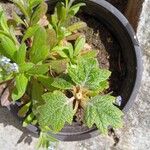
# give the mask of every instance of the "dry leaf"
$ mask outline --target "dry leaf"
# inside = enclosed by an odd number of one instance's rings
[[[9,87],[7,87],[3,93],[1,97],[1,105],[4,106],[9,106],[11,103],[9,99],[10,94]]]

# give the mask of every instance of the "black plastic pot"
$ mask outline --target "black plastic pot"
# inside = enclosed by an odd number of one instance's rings
[[[107,2],[103,0],[87,0],[86,3],[86,7],[82,8],[84,12],[99,20],[101,22],[100,23],[104,24],[111,33],[114,36],[121,47],[121,51],[122,55],[127,67],[126,76],[123,83],[122,82],[122,87],[120,87],[120,95],[126,99],[123,103],[122,102],[121,108],[125,114],[128,110],[129,110],[134,102],[135,97],[136,98],[140,85],[142,74],[142,56],[140,47],[135,34],[131,26],[125,17],[113,6]],[[78,125],[74,122],[73,125],[66,126],[59,134],[55,135],[56,138],[62,141],[75,141],[82,140],[90,138],[99,134],[98,130],[94,127],[90,129],[89,128]],[[29,125],[28,129],[37,134],[38,132],[37,128]],[[16,106],[11,106],[10,110],[16,115]],[[52,2],[52,1],[49,2],[50,6]],[[53,1],[56,2],[56,0]]]

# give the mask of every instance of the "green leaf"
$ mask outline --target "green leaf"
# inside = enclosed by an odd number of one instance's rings
[[[56,52],[57,53],[63,58],[68,58],[69,56],[69,47],[65,46],[57,46],[53,48],[52,51],[52,52]]]
[[[64,90],[68,89],[72,89],[73,87],[73,85],[69,82],[62,78],[54,78],[54,82],[53,80],[52,86],[54,86],[56,88]]]
[[[100,82],[105,81],[109,78],[110,74],[111,74],[110,71],[102,69],[100,69],[98,63],[96,59],[82,59],[77,63],[79,64],[75,65],[70,64],[68,67],[68,73],[69,75],[76,84],[89,89],[92,90],[97,90],[98,87],[99,89]]]
[[[39,114],[37,115],[38,121],[41,127],[44,126],[49,126],[54,132],[58,132],[64,127],[65,123],[67,123],[71,124],[73,119],[74,111],[73,112],[73,107],[72,103],[69,98],[67,98],[64,94],[59,91],[56,91],[52,93],[47,93],[42,96],[45,101],[45,104],[38,109],[39,110]]]
[[[78,54],[82,51],[80,50],[83,50],[86,40],[85,37],[81,36],[76,40],[75,45],[74,56],[80,55]]]
[[[82,60],[83,59],[85,59],[96,58],[96,57],[98,53],[99,52],[95,50],[92,50],[88,51],[84,52],[86,53],[81,53]]]
[[[28,74],[33,75],[42,75],[48,72],[49,68],[50,67],[46,64],[41,64],[43,65],[34,65],[34,67],[27,71]]]
[[[15,46],[19,47],[17,46],[21,44],[19,43],[17,38],[15,34],[16,30],[15,32],[15,27],[13,25],[9,25],[9,34],[11,38],[10,39],[16,44],[18,44]]]
[[[42,2],[44,1],[42,0],[28,0],[29,2],[29,6],[31,10],[41,3]]]
[[[27,127],[30,123],[31,124],[35,117],[33,113],[30,113],[25,119],[23,122],[23,127]]]
[[[23,42],[27,39],[33,36],[34,36],[35,32],[41,27],[37,24],[37,25],[30,27],[27,29],[23,37],[22,42]]]
[[[26,59],[26,50],[27,48],[25,43],[22,43],[18,51],[16,51],[15,58],[17,64],[24,64]]]
[[[107,81],[102,81],[102,83],[101,81],[97,87],[95,87],[95,89],[98,88],[96,89],[100,92],[104,92],[103,91],[109,88],[109,82]]]
[[[25,5],[24,4],[23,0],[11,0],[20,10],[26,17],[29,17],[29,14],[27,10]]]
[[[79,3],[75,5],[70,8],[68,13],[71,17],[76,15],[76,14],[79,10],[81,6],[85,6],[85,3]]]
[[[51,50],[57,43],[57,37],[56,33],[54,29],[47,29],[48,43],[50,47]]]
[[[32,105],[32,110],[35,116],[38,112],[38,110],[40,106],[44,104],[44,102],[42,98],[42,96],[44,92],[44,88],[43,87],[38,81],[34,80],[32,82],[32,89],[31,93],[32,97],[32,103],[33,107]]]
[[[58,20],[63,21],[67,20],[66,19],[67,13],[66,7],[65,9],[64,3],[60,2],[61,3],[57,3],[56,10],[57,8],[57,14]]]
[[[4,82],[8,82],[7,81],[12,79],[13,78],[12,74],[8,75],[5,71],[1,70],[1,67],[0,69],[0,84]]]
[[[21,108],[18,112],[18,116],[21,117],[25,117],[29,110],[31,105],[31,102],[28,103],[21,107]]]
[[[94,97],[88,102],[87,107],[85,111],[84,122],[85,120],[86,125],[90,128],[95,124],[100,131],[102,133],[106,134],[108,130],[108,126],[112,126],[114,128],[118,128],[122,127],[122,119],[123,113],[120,109],[113,105],[113,104],[115,101],[115,97],[113,97],[109,95],[104,95],[106,96],[96,96]]]
[[[43,60],[47,57],[49,50],[47,43],[47,35],[46,30],[42,27],[40,27],[35,33],[33,41],[33,43],[30,53],[31,62],[35,63],[35,64]]]
[[[48,7],[46,3],[45,2],[41,2],[43,3],[39,3],[41,4],[36,8],[35,9],[31,19],[31,26],[36,25],[42,17],[46,14]]]
[[[47,148],[52,144],[50,143],[57,142],[57,139],[56,139],[49,134],[49,133],[41,131],[40,134],[39,141],[38,142],[37,149],[42,148],[40,147],[45,148],[49,149]]]
[[[0,29],[2,29],[2,30],[7,32],[8,34],[9,32],[9,28],[7,24],[7,20],[3,10],[1,6],[0,7]]]
[[[19,67],[19,72],[22,73],[26,72],[32,68],[33,68],[34,64],[32,63],[23,63],[25,64],[20,64]]]
[[[67,68],[67,61],[65,60],[51,60],[50,63],[51,70],[52,70],[59,74],[65,72]]]
[[[26,25],[22,19],[21,20],[20,16],[17,16],[19,15],[15,12],[13,12],[13,19],[17,22],[15,23],[21,24],[25,26],[26,26]]]
[[[67,48],[69,55],[70,56],[68,57],[73,58],[74,53],[73,50],[73,45],[71,43],[67,43],[68,50]]]
[[[15,101],[19,99],[23,96],[25,92],[27,87],[28,81],[27,77],[23,74],[20,74],[16,76],[15,81],[15,88],[12,93],[12,97],[13,101]]]
[[[14,56],[16,51],[17,51],[17,49],[13,41],[9,38],[5,36],[2,36],[1,38],[0,36],[1,40],[0,38],[1,44],[1,45],[3,49],[0,49],[0,53],[9,58],[13,60],[14,60]]]
[[[50,20],[52,25],[53,25],[55,29],[57,28],[58,18],[56,14],[52,14],[54,15],[51,15],[51,20]]]
[[[72,25],[68,27],[68,30],[71,32],[73,32],[82,28],[84,28],[88,25],[84,22],[80,21],[80,22],[75,23]]]
[[[50,90],[53,90],[54,88],[52,85],[52,84],[54,80],[52,77],[48,76],[40,75],[42,76],[38,76],[37,80],[41,82],[42,85],[46,88]]]

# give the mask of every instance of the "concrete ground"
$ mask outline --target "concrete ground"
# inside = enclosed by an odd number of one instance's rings
[[[110,137],[106,137],[100,136],[87,140],[79,142],[61,142],[54,146],[49,148],[50,150],[54,149],[55,150],[150,150],[150,0],[146,0],[143,6],[143,10],[140,19],[140,23],[139,23],[137,35],[143,51],[143,59],[144,69],[142,83],[140,91],[132,108],[124,118],[125,123],[123,129],[115,131],[120,138],[120,143],[115,147],[113,147],[113,141]],[[24,130],[6,109],[0,106],[0,150],[35,150],[35,146],[37,139],[33,137],[25,129]]]

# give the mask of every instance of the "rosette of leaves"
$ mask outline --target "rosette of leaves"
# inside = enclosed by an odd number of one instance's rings
[[[79,34],[78,30],[86,26],[85,22],[79,22],[69,25],[67,22],[79,11],[80,7],[85,5],[84,3],[72,4],[72,1],[64,0],[66,1],[57,3],[54,13],[50,16],[47,13],[47,4],[42,0],[11,0],[19,9],[22,14],[18,15],[15,12],[12,19],[7,19],[2,8],[0,8],[0,54],[2,59],[0,59],[0,84],[11,82],[11,86],[9,94],[10,100],[12,102],[18,101],[22,104],[18,114],[20,117],[24,118],[23,125],[25,127],[31,124],[38,126],[41,131],[38,146],[48,147],[51,142],[57,140],[52,136],[61,131],[66,124],[71,124],[77,116],[79,109],[82,109],[83,113],[80,121],[89,127],[96,125],[101,133],[107,133],[108,126],[111,126],[115,128],[123,126],[121,118],[123,114],[114,104],[116,98],[109,94],[105,94],[105,90],[110,86],[108,80],[111,74],[111,72],[100,67],[96,58],[97,54],[97,51],[90,49],[86,49],[86,40],[84,35]],[[5,67],[14,66],[16,67],[10,69],[9,73]]]

